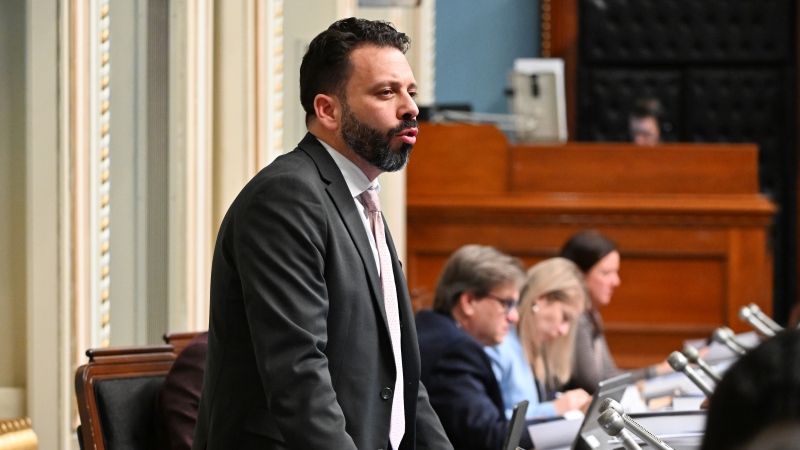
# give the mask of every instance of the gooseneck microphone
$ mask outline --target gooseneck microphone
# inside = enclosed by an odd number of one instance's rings
[[[704,373],[716,383],[718,383],[721,381],[721,377],[700,357],[699,352],[696,348],[690,345],[687,345],[683,348],[682,353],[686,358],[690,362],[697,365]]]
[[[743,321],[749,324],[757,331],[761,334],[767,337],[773,337],[776,333],[759,318],[752,310],[750,306],[741,306],[739,313],[739,318]]]
[[[669,356],[667,360],[671,367],[676,371],[682,372],[702,391],[709,397],[712,395],[713,391],[706,382],[702,380],[692,368],[688,364],[688,360],[684,355],[677,351],[673,351]]]
[[[735,339],[734,334],[730,328],[726,327],[720,327],[715,329],[711,336],[712,340],[725,345],[729,348],[735,353],[742,355],[746,354],[747,349]]]
[[[759,306],[754,303],[749,304],[750,309],[753,313],[759,319],[776,333],[783,331],[783,328],[761,310]]]
[[[601,413],[597,420],[603,430],[609,435],[617,438],[626,450],[641,450],[641,448],[634,440],[630,434],[625,428],[624,422],[622,418],[617,412],[612,409],[607,409]]]
[[[672,450],[672,448],[662,441],[656,436],[651,433],[641,425],[632,419],[629,415],[625,414],[622,406],[615,400],[607,398],[601,404],[599,410],[603,415],[613,410],[627,429],[651,447],[663,450]]]

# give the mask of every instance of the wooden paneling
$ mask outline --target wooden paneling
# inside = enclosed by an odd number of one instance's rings
[[[414,183],[407,183],[407,196],[413,197],[427,193],[445,192],[469,195],[496,195],[507,190],[508,155],[509,151],[505,137],[497,128],[444,124],[420,127],[420,139],[427,140],[432,143],[441,142],[458,143],[452,147],[454,152],[429,151],[430,145],[416,146],[411,155],[411,160],[423,160],[422,164],[415,164]],[[451,171],[455,166],[459,170]],[[431,138],[425,135],[430,132]],[[470,163],[463,164],[464,160]]]
[[[647,255],[631,255],[626,251],[622,256],[620,276],[622,282],[615,292],[612,303],[602,311],[604,319],[611,323],[626,323],[646,328],[655,323],[679,325],[683,324],[702,325],[708,327],[711,332],[719,323],[719,318],[723,309],[725,294],[725,267],[723,257],[694,259],[685,255],[677,254],[671,257],[664,257],[655,253]]]
[[[621,366],[633,367],[661,360],[686,339],[706,337],[722,323],[740,332],[749,329],[738,318],[738,309],[751,301],[771,312],[771,259],[767,246],[767,230],[775,207],[756,190],[757,149],[753,146],[703,145],[673,145],[660,149],[643,149],[627,144],[535,146],[510,147],[501,133],[489,126],[422,124],[422,138],[408,167],[408,232],[406,269],[415,309],[431,306],[437,276],[448,256],[460,246],[472,243],[491,245],[523,259],[528,266],[556,254],[569,236],[584,228],[597,228],[620,245],[622,282],[611,304],[603,310],[610,345]]]
[[[732,144],[724,146],[701,144],[664,144],[656,150],[633,146],[616,146],[610,158],[605,159],[603,155],[609,155],[607,143],[569,143],[569,151],[564,151],[563,145],[551,146],[518,146],[513,148],[511,157],[514,162],[511,175],[511,190],[523,192],[559,192],[693,194],[751,194],[758,191],[757,176],[757,146],[750,144]],[[565,167],[572,168],[568,173],[559,169]],[[715,165],[713,171],[708,171],[711,164]],[[642,152],[650,152],[645,159]],[[591,166],[581,161],[592,161]]]

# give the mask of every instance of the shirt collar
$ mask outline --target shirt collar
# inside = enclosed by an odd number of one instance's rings
[[[340,170],[344,178],[352,197],[357,197],[366,190],[372,188],[380,193],[380,185],[377,178],[371,183],[364,173],[351,161],[322,140],[318,138],[317,139],[329,153]]]

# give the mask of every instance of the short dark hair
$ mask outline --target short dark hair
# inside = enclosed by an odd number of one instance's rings
[[[640,98],[635,101],[632,109],[630,115],[633,118],[639,118],[652,117],[660,122],[663,118],[663,108],[660,101],[654,98]]]
[[[450,313],[463,292],[471,292],[478,297],[483,297],[489,294],[495,288],[511,284],[521,287],[525,279],[525,269],[521,260],[501,252],[493,247],[480,245],[466,245],[454,252],[446,263],[440,275],[436,286],[433,309],[440,312]]]
[[[672,131],[672,125],[668,120],[663,105],[659,99],[646,97],[636,99],[629,113],[629,128],[631,127],[630,123],[635,119],[643,119],[651,117],[655,120],[659,130],[660,140],[668,139],[666,135]]]
[[[391,23],[383,21],[374,21],[352,17],[334,22],[329,28],[318,35],[312,40],[301,64],[300,71],[300,96],[301,104],[306,113],[306,121],[315,114],[313,103],[316,96],[321,93],[344,96],[346,82],[349,77],[351,68],[350,55],[357,48],[368,45],[380,47],[393,47],[405,54],[410,44],[410,39],[406,34],[397,31]]]
[[[574,262],[584,273],[588,273],[593,266],[608,254],[618,250],[616,244],[607,237],[598,231],[590,229],[579,232],[574,235],[566,242],[562,248],[559,256],[566,258]]]
[[[800,424],[800,330],[785,330],[751,350],[734,363],[726,372],[711,397],[702,449],[734,449],[756,437],[760,432],[775,424],[784,423]]]

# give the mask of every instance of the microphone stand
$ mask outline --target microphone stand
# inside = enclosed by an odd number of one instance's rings
[[[712,395],[713,391],[710,386],[702,380],[692,368],[688,365],[688,361],[686,357],[678,351],[673,351],[667,359],[667,360],[671,367],[676,371],[682,372],[702,391],[709,397]]]

